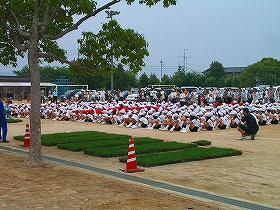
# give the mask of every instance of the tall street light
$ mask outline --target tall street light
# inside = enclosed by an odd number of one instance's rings
[[[112,20],[114,15],[118,15],[121,13],[118,11],[106,10],[105,12],[107,13],[107,17],[105,18],[110,18]],[[111,90],[115,89],[114,88],[113,79],[113,73],[111,76]],[[112,65],[113,67],[113,55],[111,59]]]

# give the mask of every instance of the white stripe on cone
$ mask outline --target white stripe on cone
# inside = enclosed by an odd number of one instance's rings
[[[129,155],[135,154],[135,151],[132,151],[128,152],[128,156]]]
[[[126,162],[131,162],[136,161],[136,158],[131,158],[126,160],[128,161]]]

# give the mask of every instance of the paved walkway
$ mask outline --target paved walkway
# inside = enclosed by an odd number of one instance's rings
[[[232,206],[241,208],[245,209],[260,210],[280,210],[275,208],[254,203],[248,201],[231,198],[217,195],[210,193],[183,187],[162,182],[134,176],[130,174],[119,172],[112,171],[92,166],[87,165],[80,163],[58,158],[51,156],[46,155],[42,155],[44,159],[52,162],[58,164],[63,164],[65,165],[83,169],[94,172],[121,179],[128,181],[131,181],[136,183],[143,184],[161,189],[183,194],[187,196],[192,196],[198,198],[204,199],[229,205]],[[28,152],[20,149],[10,147],[0,146],[0,150],[11,152],[24,155],[28,155]]]

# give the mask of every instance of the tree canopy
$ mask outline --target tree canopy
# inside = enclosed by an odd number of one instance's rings
[[[83,62],[71,61],[67,60],[67,52],[58,45],[57,40],[79,28],[83,22],[95,16],[99,13],[108,9],[122,0],[108,0],[108,3],[102,3],[92,0],[1,0],[0,9],[0,62],[4,65],[9,65],[16,66],[18,56],[22,57],[27,56],[31,82],[31,99],[32,107],[30,111],[30,135],[31,141],[28,161],[25,164],[32,165],[42,165],[41,144],[40,100],[40,70],[39,63],[42,61],[50,62],[57,61],[68,64],[75,67],[88,72],[92,72],[96,71],[110,59],[110,55],[106,55],[102,54],[102,48],[99,55],[103,57],[94,57],[95,61],[100,63],[94,63],[83,60]],[[139,0],[138,3],[151,6],[160,2],[166,7],[176,4],[177,0]],[[136,65],[123,54],[119,52],[119,58],[136,71],[140,71],[139,67],[143,64],[138,60]],[[125,49],[126,43],[120,42],[121,47],[118,49]],[[132,35],[133,31],[122,31],[121,35],[124,33]],[[131,4],[137,0],[126,0],[126,4]],[[110,28],[113,23],[111,23],[107,26]],[[107,70],[113,69],[105,67]],[[91,65],[83,65],[88,63]]]
[[[76,71],[80,72],[81,67],[86,73],[91,74],[97,70],[101,70],[111,73],[115,70],[114,64],[114,60],[128,66],[129,70],[135,73],[139,72],[145,64],[143,60],[144,57],[149,55],[147,48],[148,44],[145,39],[143,35],[139,34],[132,29],[122,29],[116,20],[112,20],[107,23],[103,24],[102,29],[96,34],[89,32],[82,32],[83,37],[78,40],[79,46],[79,58],[75,61],[80,64],[69,67]]]
[[[215,86],[220,87],[224,84],[220,81],[224,81],[224,80],[226,76],[226,73],[224,68],[222,64],[223,63],[221,63],[217,61],[213,61],[210,65],[210,66],[206,74],[206,82],[207,86]]]
[[[255,63],[248,66],[246,70],[241,76],[241,81],[243,81],[242,85],[253,86],[265,84],[272,85],[278,85],[280,82],[280,61],[276,59],[272,58],[264,58],[259,61]]]

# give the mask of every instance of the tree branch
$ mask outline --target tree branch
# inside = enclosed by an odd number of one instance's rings
[[[86,67],[74,61],[70,61],[66,59],[60,57],[53,53],[39,53],[39,57],[44,58],[52,58],[62,63],[63,64],[67,64],[71,66],[74,66],[81,69],[85,72],[89,74],[93,74],[95,72],[99,70],[101,70],[102,67],[105,63],[110,62],[109,58],[103,59],[103,61],[95,68],[94,69]]]
[[[60,2],[58,2],[54,11],[51,15],[49,15],[50,13],[51,8],[53,5],[53,4],[51,1],[48,5],[45,11],[44,15],[43,22],[39,22],[35,23],[39,26],[42,26],[40,31],[39,32],[40,35],[43,35],[45,32],[49,23],[53,21],[55,18],[56,16],[57,18],[57,13],[62,5],[62,4],[64,0],[60,0]],[[43,4],[41,4],[39,8],[41,8]]]
[[[62,37],[72,31],[77,30],[80,25],[85,21],[90,18],[97,15],[97,14],[106,9],[108,9],[113,5],[120,2],[122,0],[114,0],[97,9],[91,14],[85,16],[80,19],[71,27],[63,31],[59,34],[55,35],[43,35],[43,39],[57,40],[58,39]]]
[[[13,38],[13,43],[16,48],[20,51],[26,51],[27,49],[27,45],[24,44],[24,45],[21,44],[19,40],[19,38],[17,34],[15,32],[11,31],[11,35]]]
[[[21,35],[26,38],[29,38],[30,34],[30,33],[24,31],[20,28],[20,24],[18,19],[13,11],[11,11],[11,13],[15,20],[17,25],[16,31],[18,31],[20,35]],[[13,30],[11,27],[10,30]]]

